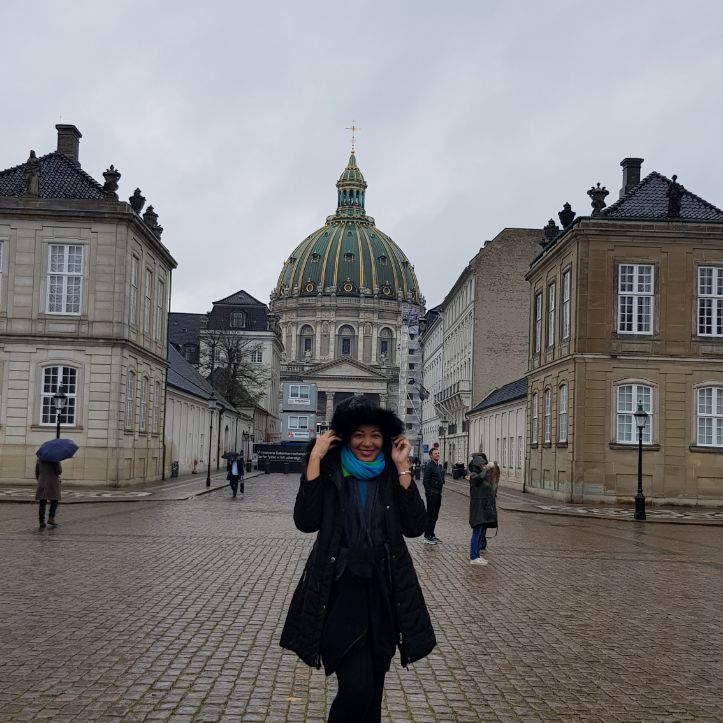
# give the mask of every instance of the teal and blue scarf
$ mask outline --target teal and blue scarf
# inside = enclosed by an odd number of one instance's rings
[[[341,464],[344,477],[352,476],[359,480],[367,480],[379,476],[383,471],[385,467],[385,457],[383,451],[380,451],[376,458],[372,462],[367,462],[357,459],[353,454],[349,445],[345,445],[341,451]]]
[[[376,458],[370,462],[365,462],[356,458],[353,454],[349,445],[345,445],[341,451],[341,463],[342,473],[344,477],[351,477],[357,480],[357,489],[359,500],[362,510],[365,508],[367,499],[368,489],[367,481],[379,476],[383,471],[385,467],[385,457],[383,451],[380,451]]]

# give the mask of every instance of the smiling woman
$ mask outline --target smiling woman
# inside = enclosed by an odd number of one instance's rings
[[[291,603],[281,638],[281,646],[295,652],[307,665],[325,668],[326,675],[337,674],[339,691],[331,707],[328,721],[379,720],[386,672],[398,646],[403,666],[427,656],[437,642],[404,536],[415,537],[423,533],[426,518],[425,507],[412,480],[409,457],[410,443],[402,433],[403,425],[393,413],[375,406],[362,396],[354,396],[339,404],[332,418],[332,428],[314,441],[309,448],[294,510],[294,522],[300,531],[319,534]]]

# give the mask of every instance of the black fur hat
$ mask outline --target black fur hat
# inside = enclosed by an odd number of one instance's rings
[[[487,465],[488,461],[487,456],[483,453],[478,453],[473,455],[469,464],[469,470],[472,472],[477,473],[481,472],[483,468]]]
[[[331,428],[346,441],[351,435],[354,430],[363,425],[371,425],[379,427],[386,443],[404,432],[404,425],[394,412],[381,408],[368,399],[358,394],[341,402],[335,409],[331,422]]]

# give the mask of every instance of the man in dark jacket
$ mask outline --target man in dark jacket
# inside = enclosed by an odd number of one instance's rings
[[[423,467],[423,483],[427,505],[427,523],[424,535],[423,542],[427,544],[437,544],[441,541],[435,536],[435,528],[440,511],[444,481],[444,474],[442,466],[439,462],[440,454],[438,445],[429,450],[429,460]]]

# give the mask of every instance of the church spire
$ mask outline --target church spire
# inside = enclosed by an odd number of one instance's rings
[[[337,215],[354,216],[365,216],[365,193],[367,184],[360,170],[357,165],[354,148],[354,140],[352,140],[352,151],[347,165],[336,184],[338,195]]]

